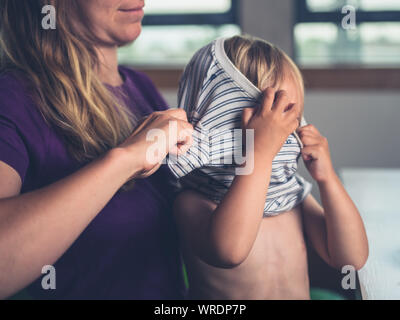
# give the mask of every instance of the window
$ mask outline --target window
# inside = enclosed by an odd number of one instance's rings
[[[119,62],[123,64],[139,65],[147,67],[152,66],[182,67],[186,64],[197,49],[218,37],[225,36],[231,36],[240,33],[238,17],[238,0],[206,0],[198,1],[176,0],[151,0],[146,2],[142,34],[134,43],[119,50]]]
[[[297,12],[297,21],[294,32],[297,63],[304,67],[319,67],[337,65],[348,65],[366,67],[400,67],[400,0],[297,0],[298,5]],[[341,20],[347,15],[341,11],[345,5],[352,5],[356,10],[356,24],[354,29],[343,29]]]

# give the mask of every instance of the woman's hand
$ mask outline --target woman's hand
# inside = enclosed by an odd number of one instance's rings
[[[177,155],[185,153],[190,147],[192,143],[193,126],[187,120],[186,112],[182,109],[171,109],[165,111],[155,112],[144,118],[142,120],[129,138],[118,147],[127,151],[127,157],[131,162],[135,164],[129,179],[134,178],[144,178],[150,176],[160,167],[161,163],[167,155],[169,153]]]
[[[324,136],[322,136],[315,126],[311,125],[307,125],[298,129],[298,134],[304,145],[304,147],[302,150],[302,156],[306,166],[312,177],[318,182],[324,182],[328,180],[335,175],[334,169],[332,163],[329,150],[328,141]]]
[[[267,159],[271,160],[275,157],[290,134],[295,131],[299,124],[300,112],[300,108],[298,104],[290,103],[288,95],[285,91],[276,91],[271,88],[264,90],[262,104],[256,108],[245,108],[243,112],[242,121],[242,125],[243,129],[254,129],[254,153],[256,158]]]

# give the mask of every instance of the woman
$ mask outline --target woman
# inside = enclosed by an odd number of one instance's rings
[[[27,0],[23,1],[0,0],[1,59],[0,92],[0,297],[5,298],[28,286],[28,291],[34,298],[81,299],[178,299],[182,297],[182,282],[176,234],[170,213],[172,196],[168,183],[170,175],[160,163],[169,152],[176,153],[184,152],[190,145],[191,127],[183,110],[168,110],[165,102],[147,77],[140,73],[117,66],[117,48],[135,40],[140,34],[144,2],[139,0]],[[153,142],[147,140],[145,135],[153,129],[161,129],[170,143],[153,159],[146,159],[146,152]],[[42,6],[52,4],[57,12],[56,30],[42,30]],[[46,265],[54,265],[56,273],[56,290],[45,290],[42,286],[42,268]],[[178,138],[169,137],[168,125],[171,120],[177,122]]]

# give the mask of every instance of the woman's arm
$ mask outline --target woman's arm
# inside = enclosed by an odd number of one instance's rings
[[[41,270],[44,265],[53,264],[71,245],[92,220],[103,208],[123,184],[132,177],[144,177],[149,175],[159,168],[159,163],[171,149],[177,148],[186,149],[189,139],[184,135],[191,131],[191,126],[186,120],[186,114],[181,110],[169,110],[162,112],[157,112],[148,117],[120,147],[113,149],[103,156],[71,175],[49,186],[22,195],[18,195],[21,185],[20,179],[16,172],[4,163],[0,164],[1,176],[6,178],[0,180],[0,192],[2,196],[0,200],[0,299],[9,296],[26,286],[41,274]],[[164,130],[166,138],[169,142],[168,131],[169,121],[176,121],[178,129],[178,140],[172,141],[170,146],[166,145],[165,152],[159,154],[159,159],[146,159],[146,151],[150,145],[146,138],[147,133],[152,129]]]
[[[308,196],[303,204],[304,219],[306,231],[314,247],[321,257],[331,266],[340,269],[346,265],[352,265],[356,269],[360,269],[365,263],[368,257],[368,242],[364,226],[358,210],[344,188],[333,168],[331,161],[327,139],[321,135],[314,126],[309,125],[299,129],[299,134],[305,146],[303,150],[303,158],[308,169],[313,178],[317,181],[319,188],[323,209],[312,196]]]
[[[295,105],[285,112],[289,102],[287,94],[281,91],[277,93],[276,101],[274,104],[275,90],[269,89],[265,92],[263,104],[254,112],[250,109],[245,109],[243,115],[243,129],[253,129],[255,134],[254,145],[254,153],[247,155],[249,161],[254,160],[254,169],[249,175],[236,175],[228,191],[217,208],[205,200],[200,200],[192,195],[178,198],[175,211],[180,229],[197,255],[211,265],[228,268],[233,267],[243,262],[248,256],[256,238],[261,221],[272,169],[272,161],[291,132],[298,127],[299,107]]]
[[[122,152],[114,150],[103,157],[97,160],[70,176],[42,189],[21,195],[0,199],[0,298],[4,298],[24,287],[40,275],[43,265],[53,264],[68,248],[129,177],[127,173],[136,171],[123,157]],[[2,169],[2,175],[9,176],[6,171]]]

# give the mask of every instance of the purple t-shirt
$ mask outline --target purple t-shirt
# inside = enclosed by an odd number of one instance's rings
[[[181,299],[183,295],[183,282],[178,245],[177,234],[171,213],[173,194],[170,182],[174,178],[165,165],[149,178],[138,180],[133,189],[127,192],[119,191],[115,195],[59,260],[54,265],[56,269],[56,290],[42,290],[40,277],[28,287],[28,291],[34,298],[47,299]],[[81,168],[85,164],[79,163],[68,154],[65,144],[57,132],[47,125],[30,96],[26,81],[18,74],[8,72],[0,76],[0,160],[6,163],[17,171],[23,181],[21,194],[41,188],[67,176]],[[138,118],[159,110],[168,109],[167,105],[152,83],[144,74],[120,66],[120,72],[125,80],[121,87],[109,87],[114,92],[122,91],[126,97],[127,104]]]

